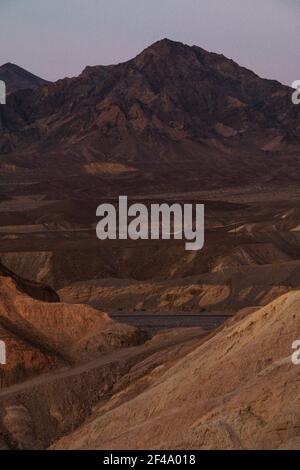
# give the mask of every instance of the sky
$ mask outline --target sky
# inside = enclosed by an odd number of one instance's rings
[[[263,77],[278,80],[289,85],[295,80],[300,79],[300,0],[0,0],[0,65],[7,62],[12,62],[44,78],[51,80],[77,75],[88,65],[119,63],[130,59],[154,42],[165,37],[191,45],[197,45],[211,51],[220,53],[251,69]]]

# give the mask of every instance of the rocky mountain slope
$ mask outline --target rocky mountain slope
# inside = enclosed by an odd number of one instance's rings
[[[137,173],[141,172],[149,187],[162,185],[186,186],[188,180],[190,190],[194,185],[210,186],[239,184],[262,181],[266,182],[290,179],[297,182],[299,162],[296,152],[300,141],[300,110],[291,103],[291,90],[275,81],[265,80],[221,55],[210,53],[196,46],[191,47],[165,39],[156,43],[128,62],[112,66],[87,67],[80,76],[12,94],[8,100],[8,104],[0,109],[1,134],[0,141],[1,164],[14,166],[14,171],[28,171],[37,176],[47,169],[47,174],[59,175],[85,175],[88,179],[111,172],[123,175],[127,171],[139,187]]]

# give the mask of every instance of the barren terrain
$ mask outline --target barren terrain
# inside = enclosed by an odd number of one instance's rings
[[[6,106],[0,108],[0,338],[7,346],[7,364],[0,367],[0,449],[300,449],[299,368],[291,361],[292,343],[300,338],[300,192],[299,188],[300,110],[291,104],[291,90],[275,81],[265,80],[221,55],[163,39],[128,62],[110,66],[87,67],[80,76],[50,84],[8,63],[0,71],[12,82]],[[118,195],[128,195],[130,202],[204,203],[205,207],[205,246],[200,252],[187,252],[182,241],[99,241],[96,236],[96,208],[102,201],[117,204]]]

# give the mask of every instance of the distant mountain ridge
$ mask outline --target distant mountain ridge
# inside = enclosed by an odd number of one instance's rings
[[[49,84],[50,82],[39,77],[31,73],[19,66],[12,63],[6,63],[0,67],[0,79],[6,83],[7,89],[8,94],[24,89],[32,89],[43,84]]]
[[[6,106],[0,109],[0,163],[13,165],[32,171],[45,171],[49,174],[74,174],[101,173],[102,164],[119,163],[139,171],[151,181],[164,175],[162,185],[171,183],[176,186],[185,179],[189,181],[189,188],[201,185],[207,187],[223,185],[246,184],[252,181],[260,182],[297,180],[300,174],[299,150],[300,144],[300,108],[292,104],[290,89],[275,81],[262,79],[252,72],[221,55],[208,52],[199,47],[186,45],[165,39],[149,47],[133,59],[117,65],[88,67],[77,77],[65,79],[30,90],[22,90],[11,95]],[[273,155],[272,165],[268,159]]]

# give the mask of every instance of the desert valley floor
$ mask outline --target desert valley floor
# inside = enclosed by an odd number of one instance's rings
[[[74,207],[80,208],[80,202],[48,201],[32,196],[23,201],[13,198],[0,204],[0,247],[1,257],[0,280],[0,336],[6,341],[10,364],[1,368],[0,431],[2,448],[108,449],[157,448],[243,449],[250,448],[300,448],[299,368],[291,363],[292,342],[300,338],[300,192],[265,190],[258,193],[253,190],[180,194],[180,200],[204,202],[206,207],[206,238],[204,250],[197,252],[186,252],[181,241],[101,242],[96,239],[92,213],[95,201],[89,200],[83,210],[87,220],[85,224],[76,220]],[[156,197],[166,200],[177,200],[170,194]],[[27,219],[20,223],[25,208]]]

